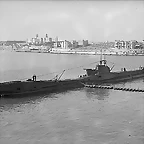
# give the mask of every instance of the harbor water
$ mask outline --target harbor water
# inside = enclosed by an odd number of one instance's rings
[[[0,144],[12,144],[10,143],[19,144],[144,144],[144,93],[121,91],[117,91],[112,89],[82,88],[58,93],[44,94],[36,96],[21,98],[0,98]],[[66,70],[61,79],[72,78],[76,78],[80,75],[85,74],[84,68],[94,68],[96,64],[95,62],[99,61],[100,56],[94,55],[53,54],[45,53],[24,53],[16,52],[0,51],[0,82],[16,80],[24,80],[32,77],[33,74],[37,75],[38,80],[52,79],[57,75],[61,74],[63,70]],[[144,56],[106,56],[106,58],[110,67],[115,63],[114,71],[120,71],[124,66],[127,70],[139,68],[139,66],[144,66]],[[116,84],[114,85],[119,87],[136,88],[144,89],[144,79],[142,78],[134,81]]]

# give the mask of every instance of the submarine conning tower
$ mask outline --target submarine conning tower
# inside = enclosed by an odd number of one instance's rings
[[[106,63],[108,62],[105,60],[100,60],[100,61],[99,65],[96,66],[96,70],[100,73],[110,73],[110,69],[107,65]]]
[[[88,76],[93,75],[105,73],[110,73],[110,69],[107,65],[106,63],[108,62],[105,60],[100,60],[100,62],[98,65],[97,64],[95,69],[85,69],[87,73]]]

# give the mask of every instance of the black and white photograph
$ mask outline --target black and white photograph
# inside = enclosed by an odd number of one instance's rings
[[[52,0],[1,0],[0,3],[0,144],[144,144],[144,0],[120,0],[116,1],[112,0]]]

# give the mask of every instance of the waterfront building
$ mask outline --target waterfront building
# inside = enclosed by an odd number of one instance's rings
[[[114,47],[117,48],[118,48],[119,42],[118,40],[115,40],[115,44]]]
[[[138,42],[135,40],[131,40],[131,49],[135,49],[138,45],[139,46]]]
[[[55,42],[58,42],[58,37],[56,37],[55,40]]]
[[[46,43],[46,38],[44,38],[43,43]]]
[[[36,44],[40,44],[41,42],[41,40],[40,39],[36,39]]]
[[[36,40],[35,42],[35,38],[32,38],[32,44],[35,44]]]
[[[131,42],[129,41],[125,41],[125,49],[131,49]]]
[[[5,45],[5,42],[2,42],[1,40],[0,45],[1,46]]]
[[[72,43],[69,41],[65,40],[65,41],[64,45],[65,43],[64,48],[67,49],[72,48]]]
[[[45,41],[46,42],[48,42],[48,34],[46,34]]]
[[[39,43],[43,44],[44,42],[43,38],[41,38],[41,42]]]
[[[54,42],[54,46],[55,48],[60,47],[64,46],[63,45],[63,41],[56,41],[58,42]]]
[[[88,40],[83,40],[83,47],[89,46],[88,45]]]
[[[70,42],[66,40],[62,41],[60,41],[54,42],[54,48],[59,48],[66,49],[72,47],[72,46],[71,42]]]
[[[69,44],[70,42],[66,40],[65,39],[65,43],[64,47],[65,49],[69,48]]]
[[[121,49],[125,49],[126,47],[126,41],[122,40],[116,40],[115,43],[115,48]]]
[[[77,48],[78,46],[78,42],[74,40],[73,39],[72,46],[73,48]]]
[[[121,42],[121,48],[124,49],[125,49],[125,41],[123,40],[119,41]]]
[[[52,42],[52,38],[49,38],[49,42]]]
[[[57,43],[55,41],[53,45],[55,49],[56,47],[57,49]]]
[[[83,40],[78,40],[78,44],[80,48],[81,47],[83,46]]]
[[[36,34],[36,38],[38,38],[38,34]]]
[[[54,48],[54,43],[56,42],[48,42],[47,41],[46,46],[50,48]]]
[[[72,43],[69,41],[65,40],[65,48],[71,48],[72,47]]]
[[[119,40],[115,40],[115,48],[122,49],[135,49],[136,46],[139,46],[138,42],[135,40],[127,41]]]
[[[144,45],[144,40],[142,40],[141,44]]]
[[[26,42],[28,44],[32,42],[32,40],[31,39],[27,39]]]
[[[54,47],[61,47],[61,44],[59,40],[58,42],[58,37],[55,38]]]
[[[121,41],[119,40],[115,40],[115,48],[120,49],[122,48]]]
[[[58,46],[62,48],[65,48],[65,41],[59,41]]]

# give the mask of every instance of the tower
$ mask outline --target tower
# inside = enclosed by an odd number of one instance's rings
[[[56,37],[55,40],[55,42],[58,42],[58,37]]]
[[[36,38],[38,38],[38,34],[36,34]]]
[[[41,42],[39,43],[43,44],[44,40],[43,42],[43,38],[41,38]]]
[[[46,34],[45,41],[46,42],[48,42],[48,34]]]
[[[49,42],[52,42],[52,38],[49,38]]]

